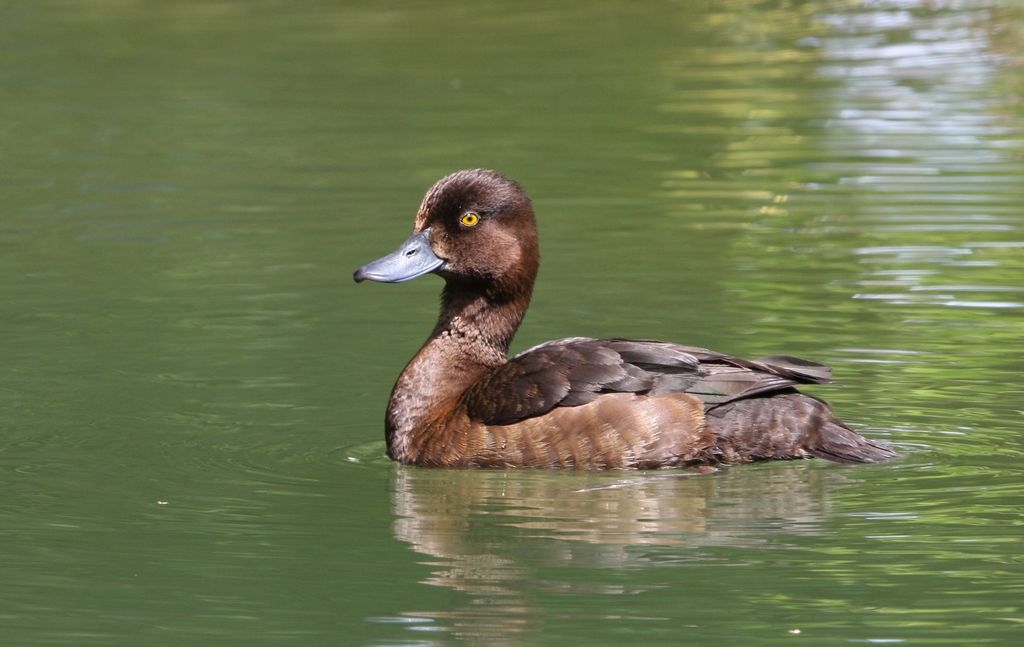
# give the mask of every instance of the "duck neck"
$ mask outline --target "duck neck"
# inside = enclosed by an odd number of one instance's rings
[[[505,291],[495,287],[455,284],[448,282],[441,293],[441,311],[436,325],[424,348],[435,345],[450,346],[471,361],[491,369],[506,362],[509,346],[524,316],[530,300],[530,291]]]
[[[404,369],[394,387],[387,411],[386,428],[389,454],[398,461],[407,458],[413,435],[428,428],[437,414],[449,411],[463,392],[489,372],[507,362],[508,348],[524,316],[530,300],[531,290],[509,291],[483,286],[448,281],[442,293],[441,311],[435,328],[423,346]]]

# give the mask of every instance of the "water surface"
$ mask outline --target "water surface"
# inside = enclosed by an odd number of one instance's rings
[[[371,3],[359,9],[328,2],[40,1],[0,9],[0,431],[1,630],[7,644],[679,644],[1014,644],[1024,632],[1022,356],[1024,277],[1024,17],[1019,4],[987,2],[478,3]],[[898,447],[904,457],[884,465],[851,467],[810,460],[736,467],[709,474],[434,471],[397,467],[383,458],[383,410],[393,379],[430,330],[440,283],[432,277],[401,286],[352,285],[350,272],[404,240],[423,191],[442,174],[471,166],[496,167],[525,185],[538,210],[544,258],[534,304],[514,348],[571,335],[664,338],[741,355],[796,354],[833,364],[840,386],[815,389],[863,434]]]

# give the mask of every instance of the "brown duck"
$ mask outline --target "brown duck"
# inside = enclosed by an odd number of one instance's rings
[[[816,457],[847,463],[874,462],[895,456],[891,450],[864,438],[836,419],[827,403],[795,390],[800,383],[828,383],[831,371],[827,366],[783,355],[750,361],[699,348],[647,340],[570,338],[547,342],[508,359],[508,347],[527,310],[539,264],[539,251],[533,207],[520,185],[496,172],[481,169],[459,171],[440,180],[427,192],[417,214],[413,234],[394,252],[356,270],[355,281],[403,282],[431,272],[445,278],[439,318],[429,338],[400,374],[391,394],[385,420],[388,455],[398,462],[425,466],[575,468],[651,468]]]

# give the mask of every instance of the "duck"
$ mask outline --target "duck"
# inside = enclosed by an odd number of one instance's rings
[[[873,463],[895,457],[895,451],[862,436],[838,419],[825,401],[799,391],[798,385],[831,382],[829,366],[782,354],[751,361],[698,347],[645,339],[575,337],[548,341],[509,357],[509,347],[528,309],[541,258],[533,204],[519,183],[488,169],[467,169],[443,177],[427,191],[416,214],[412,234],[396,250],[355,270],[355,282],[401,283],[432,273],[444,279],[438,319],[424,344],[402,370],[392,390],[385,414],[385,437],[388,457],[400,463],[425,467],[470,468],[618,469],[703,468],[754,462],[817,457],[840,463]]]

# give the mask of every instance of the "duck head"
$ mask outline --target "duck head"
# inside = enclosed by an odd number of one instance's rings
[[[403,282],[430,273],[441,275],[448,284],[490,293],[531,289],[540,262],[534,214],[530,200],[517,183],[493,171],[480,169],[458,171],[441,179],[427,192],[417,213],[412,235],[394,252],[361,267],[353,273],[356,282],[367,280],[391,283]]]

